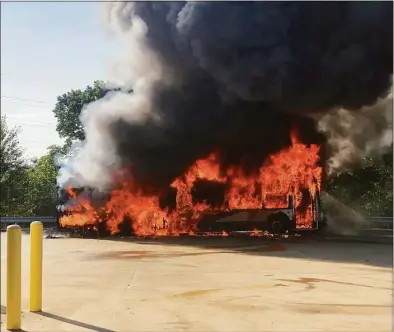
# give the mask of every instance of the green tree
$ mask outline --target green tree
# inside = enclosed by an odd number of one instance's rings
[[[365,215],[384,216],[393,216],[393,154],[392,150],[381,158],[365,158],[363,166],[351,172],[343,173],[331,179],[328,183],[327,192],[348,206]]]
[[[51,216],[55,214],[55,205],[57,189],[56,184],[56,179],[58,172],[55,163],[55,159],[56,155],[66,153],[65,147],[61,147],[56,145],[52,145],[48,147],[48,153],[35,161],[28,172],[28,191],[29,193],[25,203],[28,206],[29,214],[35,216]]]
[[[120,88],[116,88],[110,89],[105,87],[105,82],[98,80],[94,82],[93,86],[87,86],[85,90],[72,90],[58,97],[57,102],[53,111],[57,121],[57,127],[56,129],[60,137],[66,139],[66,146],[70,146],[73,141],[79,141],[84,140],[85,136],[84,128],[80,120],[80,115],[84,106],[103,97],[110,91],[120,91]],[[132,94],[132,89],[127,92]]]
[[[67,144],[69,144],[73,141],[78,140],[84,140],[85,135],[83,126],[79,118],[82,110],[85,105],[101,98],[110,90],[104,88],[104,81],[94,81],[93,86],[87,86],[85,90],[72,90],[58,97],[57,102],[53,111],[57,120],[57,126],[56,130],[61,138],[66,138]]]
[[[0,215],[5,216],[22,216],[25,212],[25,207],[23,203],[25,196],[25,189],[27,184],[28,178],[27,179],[28,166],[24,157],[24,152],[20,145],[18,138],[19,127],[9,128],[5,117],[1,117],[0,134],[0,139],[1,143],[0,150]]]

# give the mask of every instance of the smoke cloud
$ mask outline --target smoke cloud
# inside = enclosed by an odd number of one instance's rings
[[[187,169],[195,160],[215,151],[219,153],[223,167],[236,163],[251,172],[258,167],[266,156],[290,144],[289,132],[295,127],[304,143],[322,143],[326,138],[318,130],[313,116],[320,115],[322,130],[335,140],[345,137],[360,139],[360,135],[349,134],[349,126],[339,126],[332,119],[351,117],[355,114],[367,114],[359,108],[373,105],[379,97],[385,97],[391,85],[393,37],[392,2],[138,2],[134,3],[114,2],[105,4],[105,19],[117,36],[126,42],[126,58],[118,68],[119,82],[126,90],[132,88],[133,93],[115,92],[86,107],[81,116],[86,132],[86,139],[79,151],[61,172],[59,179],[62,185],[89,186],[102,190],[111,188],[119,177],[119,170],[132,169],[133,177],[143,190],[150,191],[162,190]],[[335,113],[330,112],[341,108],[349,110]],[[367,118],[375,122],[375,114]]]
[[[318,122],[319,129],[328,137],[328,146],[330,150],[328,162],[328,173],[339,172],[351,168],[362,161],[363,158],[369,156],[378,156],[382,155],[392,148],[393,138],[393,105],[392,92],[388,97],[380,100],[374,105],[369,107],[364,107],[356,112],[352,112],[344,109],[339,109],[324,115]]]

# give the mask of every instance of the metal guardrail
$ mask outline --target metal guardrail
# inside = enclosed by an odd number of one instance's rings
[[[336,220],[334,221],[348,223],[349,225],[353,224],[355,228],[368,229],[381,229],[392,230],[393,228],[393,217],[372,217],[358,218],[344,217],[340,217],[330,216],[329,219]]]
[[[44,225],[44,227],[48,227],[50,225],[55,225],[56,223],[56,218],[54,217],[45,217],[42,216],[38,217],[1,217],[0,220],[0,228],[3,232],[8,225],[14,224],[18,224],[22,226],[23,227],[27,227],[34,221],[41,221]]]
[[[366,228],[366,227],[382,229],[388,229],[392,230],[393,228],[393,218],[391,217],[368,217],[364,219],[366,221],[362,224],[362,228]]]
[[[40,221],[44,223],[54,223],[56,222],[56,218],[54,217],[48,217],[40,216],[38,217],[1,217],[0,219],[0,223],[9,224],[29,223],[33,222],[34,221]]]
[[[49,216],[40,216],[36,217],[0,217],[0,224],[13,224],[30,223],[34,221],[38,220],[44,223],[56,223],[56,218]],[[362,224],[362,228],[368,227],[372,228],[389,229],[393,229],[393,217],[365,217]],[[338,220],[344,220],[348,218],[339,217]],[[336,217],[331,217],[334,218]]]

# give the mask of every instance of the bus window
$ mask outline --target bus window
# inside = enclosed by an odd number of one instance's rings
[[[282,208],[288,208],[289,206],[289,196],[280,194],[266,194],[264,198],[263,204],[263,208],[269,209]]]

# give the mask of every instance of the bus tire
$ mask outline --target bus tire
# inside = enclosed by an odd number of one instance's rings
[[[267,231],[273,234],[283,234],[287,232],[285,231],[290,231],[291,227],[291,221],[287,215],[281,212],[270,215],[267,220]]]

